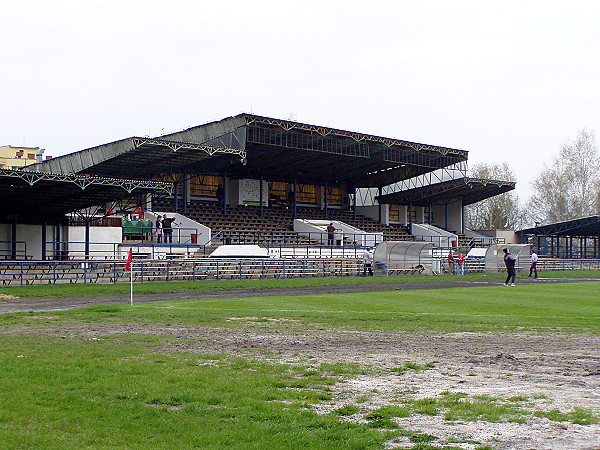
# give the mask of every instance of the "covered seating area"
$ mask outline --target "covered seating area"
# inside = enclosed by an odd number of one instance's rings
[[[543,225],[532,228],[521,230],[522,241],[530,243],[537,250],[539,255],[550,258],[561,258],[596,259],[600,258],[600,216],[597,215],[553,224]]]

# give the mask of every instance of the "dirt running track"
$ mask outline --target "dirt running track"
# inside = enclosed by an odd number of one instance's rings
[[[314,406],[316,413],[326,414],[346,405],[358,406],[360,411],[341,420],[362,422],[367,413],[385,405],[398,405],[399,399],[437,398],[443,392],[462,393],[470,396],[488,396],[505,400],[515,397],[527,397],[525,408],[530,413],[524,423],[508,422],[468,421],[446,422],[442,414],[432,416],[416,414],[394,420],[404,429],[438,437],[429,444],[441,447],[445,445],[471,450],[483,445],[498,450],[515,449],[558,450],[569,449],[600,449],[600,424],[580,425],[567,421],[559,422],[531,415],[535,411],[570,411],[579,407],[600,414],[600,335],[470,333],[451,333],[440,335],[400,332],[362,331],[314,328],[302,329],[279,320],[265,321],[255,317],[232,317],[237,326],[229,328],[191,327],[104,323],[87,325],[74,323],[67,328],[30,330],[24,332],[57,334],[64,338],[100,339],[104,336],[124,333],[170,335],[169,350],[202,353],[226,353],[241,357],[260,358],[275,363],[312,365],[316,368],[323,363],[355,363],[376,369],[370,373],[341,381],[332,387],[331,400]],[[449,283],[405,283],[377,285],[235,290],[206,293],[176,293],[134,296],[136,302],[258,296],[319,294],[402,289],[400,290],[498,285],[500,281],[470,282],[457,280]],[[98,304],[129,303],[129,295],[80,298],[0,300],[0,313],[31,311],[60,311]],[[600,281],[598,278],[556,279],[543,278],[538,280],[520,279],[518,284]],[[401,375],[392,370],[408,363],[433,364],[433,368],[422,372],[408,371]],[[413,444],[406,437],[386,443],[386,448],[410,448]],[[0,329],[0,335],[21,332]],[[517,292],[519,286],[502,288]]]
[[[190,292],[136,295],[134,286],[134,302],[140,302],[190,300],[206,298],[229,298],[275,296],[304,295],[330,293],[346,293],[372,291],[393,290],[436,289],[454,287],[467,287],[499,285],[502,281],[496,280],[488,281],[464,281],[382,284],[335,286],[284,288],[226,290],[214,292],[202,293]],[[34,311],[34,312],[67,310],[101,304],[110,304],[127,303],[131,300],[129,295],[104,295],[102,296],[87,297],[41,298],[24,298],[0,300],[0,314],[9,313]],[[591,281],[600,281],[600,278],[544,278],[532,279],[526,278],[517,280],[517,284],[537,284]],[[514,289],[517,287],[507,287],[507,289]]]

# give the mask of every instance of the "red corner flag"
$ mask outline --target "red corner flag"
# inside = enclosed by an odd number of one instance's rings
[[[133,259],[132,248],[130,248],[128,254],[126,262],[125,269],[126,271],[130,271],[131,269],[131,264]]]

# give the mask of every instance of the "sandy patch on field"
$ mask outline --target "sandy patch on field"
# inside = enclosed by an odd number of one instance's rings
[[[169,349],[202,353],[224,353],[265,360],[275,363],[298,364],[317,367],[322,363],[355,363],[371,368],[369,374],[346,377],[332,387],[332,400],[315,406],[314,410],[325,415],[345,405],[357,405],[361,412],[340,420],[363,421],[366,413],[385,405],[399,405],[399,398],[415,399],[437,397],[443,392],[463,393],[469,396],[485,395],[504,399],[520,396],[529,398],[529,410],[549,411],[555,409],[566,413],[579,406],[600,414],[600,336],[586,336],[474,333],[461,333],[433,335],[411,333],[346,331],[317,329],[299,331],[296,324],[280,323],[276,321],[258,322],[257,318],[248,317],[235,321],[235,329],[196,327],[159,327],[133,325],[97,324],[55,330],[64,337],[101,338],[105,335],[137,333],[166,334],[174,338],[168,342]],[[529,416],[526,423],[493,423],[480,421],[447,423],[442,416],[413,415],[407,418],[394,419],[403,429],[437,436],[431,445],[451,445],[469,450],[484,444],[495,449],[600,449],[600,425],[579,425]],[[419,372],[408,370],[400,375],[392,370],[408,363],[433,364],[433,368]],[[390,448],[411,447],[407,438],[387,443]]]

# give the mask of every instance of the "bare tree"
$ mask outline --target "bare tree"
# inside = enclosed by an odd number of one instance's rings
[[[550,167],[545,167],[539,176],[533,181],[534,194],[528,204],[530,220],[534,222],[545,223],[552,223],[590,216],[599,213],[600,204],[600,155],[596,146],[594,133],[583,128],[577,135],[574,141],[568,141],[563,144],[557,157],[555,157]]]
[[[508,192],[481,201],[468,206],[466,210],[467,216],[467,227],[479,230],[503,230],[520,228],[522,224],[523,212],[519,204],[518,196],[513,192]],[[481,163],[472,167],[470,171],[470,175],[475,178],[508,181],[515,181],[516,177],[510,168],[507,163],[497,164],[491,164]]]

